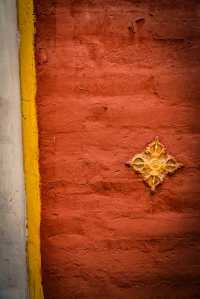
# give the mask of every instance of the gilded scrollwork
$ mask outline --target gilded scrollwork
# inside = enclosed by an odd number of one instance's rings
[[[165,146],[159,141],[157,136],[154,141],[147,146],[142,153],[136,154],[127,164],[135,171],[141,175],[143,179],[153,192],[154,192],[157,186],[162,183],[164,179],[167,175],[175,173],[175,172],[184,165],[178,162],[173,156],[168,154]]]

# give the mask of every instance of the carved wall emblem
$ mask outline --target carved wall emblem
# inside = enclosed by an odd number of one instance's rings
[[[151,189],[154,192],[157,186],[163,182],[164,178],[168,175],[175,173],[177,170],[183,166],[183,164],[177,162],[173,156],[168,154],[165,146],[159,141],[157,136],[154,141],[147,146],[142,153],[136,154],[130,161],[126,163],[129,166],[135,171],[141,175],[143,179]]]

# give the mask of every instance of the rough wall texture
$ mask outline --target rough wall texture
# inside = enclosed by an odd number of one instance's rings
[[[199,183],[200,167],[199,147],[200,143],[199,101],[200,91],[200,6],[199,1],[127,1],[123,0],[81,1],[49,1],[37,0],[36,4],[37,22],[37,59],[38,93],[37,97],[40,135],[40,164],[42,180],[42,262],[45,299],[151,299],[200,298],[200,222],[199,218],[200,204],[200,187]],[[152,140],[157,134],[167,146],[169,151],[185,164],[185,168],[174,176],[167,179],[153,197],[138,176],[125,167],[124,163],[135,153],[142,150],[145,144]]]
[[[23,174],[22,149],[21,126],[20,96],[19,89],[18,45],[16,2],[12,0],[0,0],[0,299],[23,299],[27,298],[26,256],[25,255],[25,204]]]

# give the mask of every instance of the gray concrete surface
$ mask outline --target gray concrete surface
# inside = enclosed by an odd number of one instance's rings
[[[21,121],[20,102],[19,72],[18,55],[18,44],[17,21],[16,0],[0,0],[0,299],[23,299],[27,298],[27,280],[26,265],[25,242],[25,202],[23,173],[22,150]]]

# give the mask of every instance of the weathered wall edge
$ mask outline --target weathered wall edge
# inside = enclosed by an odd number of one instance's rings
[[[28,232],[27,251],[28,261],[29,287],[30,299],[43,299],[43,293],[41,279],[41,268],[40,245],[40,189],[39,185],[40,181],[38,158],[38,134],[36,108],[35,100],[36,90],[35,58],[34,55],[34,25],[33,0],[18,0],[18,13],[20,36],[20,72],[21,86],[22,108],[23,139],[24,157],[25,184],[27,203],[27,218]]]

